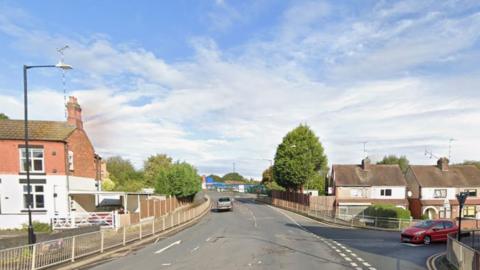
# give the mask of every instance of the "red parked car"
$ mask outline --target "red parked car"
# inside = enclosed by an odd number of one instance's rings
[[[402,231],[401,236],[401,242],[418,243],[423,243],[427,245],[433,242],[442,241],[446,241],[448,233],[456,232],[458,229],[457,225],[451,220],[424,220]]]

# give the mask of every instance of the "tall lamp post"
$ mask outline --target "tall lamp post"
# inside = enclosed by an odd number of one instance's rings
[[[459,203],[459,223],[457,236],[457,240],[460,241],[461,239],[461,230],[462,212],[463,208],[466,200],[468,196],[468,192],[460,192],[460,193],[456,195],[456,197]]]
[[[73,69],[70,65],[67,65],[60,61],[57,65],[32,65],[34,66],[24,65],[23,68],[24,90],[24,127],[25,131],[24,138],[26,163],[25,161],[24,168],[26,173],[27,181],[27,200],[28,222],[28,243],[32,244],[36,242],[35,236],[32,224],[32,214],[33,198],[31,192],[30,169],[29,137],[28,126],[28,104],[27,91],[28,87],[27,80],[27,73],[28,69],[37,68],[59,68],[65,70]]]

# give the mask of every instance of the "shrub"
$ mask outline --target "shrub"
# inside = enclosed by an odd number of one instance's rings
[[[35,232],[51,232],[51,228],[50,224],[46,223],[39,222],[37,221],[33,221],[32,224],[33,228]],[[23,224],[22,226],[22,230],[28,230],[28,224]]]
[[[377,217],[379,218],[376,225],[378,227],[390,228],[394,228],[398,227],[398,222],[388,219],[410,219],[411,214],[409,210],[406,210],[402,208],[396,207],[395,205],[383,204],[378,204],[370,206],[364,210],[364,215],[368,216]]]

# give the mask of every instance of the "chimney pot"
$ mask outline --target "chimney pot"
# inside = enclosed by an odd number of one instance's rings
[[[370,169],[371,163],[370,159],[367,157],[363,159],[362,162],[362,169],[366,171],[368,171]]]
[[[440,158],[437,162],[437,166],[443,171],[448,171],[449,167],[449,162],[448,158],[444,157]]]
[[[77,98],[73,96],[70,96],[67,105],[67,116],[68,114],[67,122],[68,124],[73,125],[79,129],[83,129],[82,113],[82,109],[78,103]]]

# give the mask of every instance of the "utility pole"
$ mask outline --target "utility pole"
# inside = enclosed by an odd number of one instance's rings
[[[364,157],[365,159],[367,157],[366,144],[369,142],[367,141],[363,141],[365,142],[361,142],[363,143],[363,147]]]
[[[451,146],[453,141],[455,141],[455,139],[451,138],[449,140],[449,147],[448,158],[450,161],[451,157]]]

